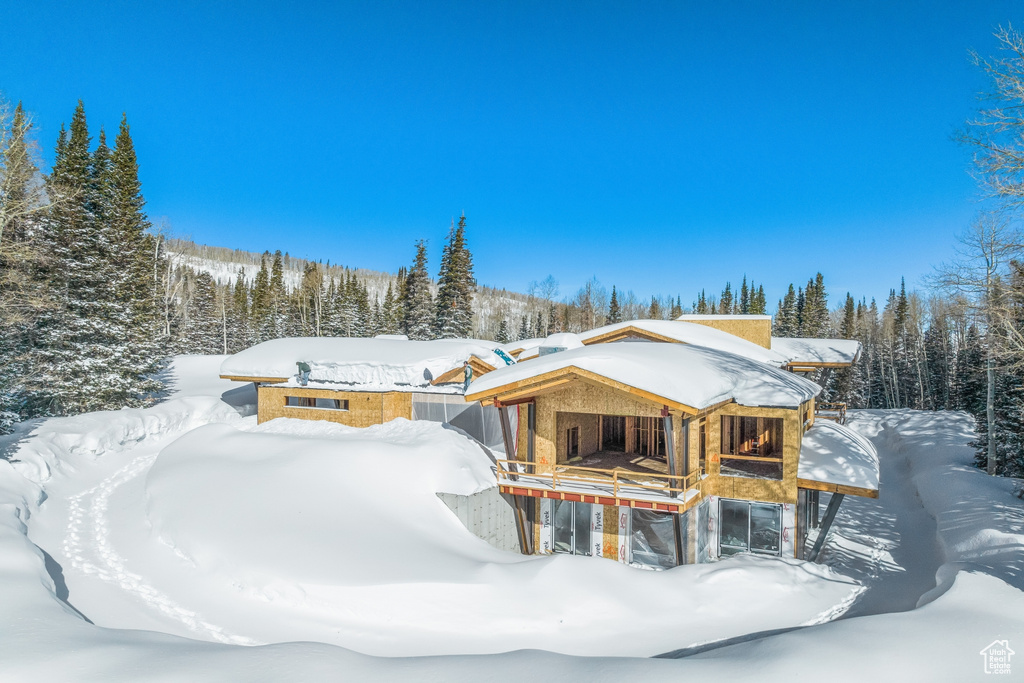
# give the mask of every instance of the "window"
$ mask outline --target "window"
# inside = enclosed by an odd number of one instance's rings
[[[635,508],[631,512],[631,559],[632,563],[655,568],[669,568],[677,565],[673,514]]]
[[[567,457],[571,457],[578,456],[580,451],[580,429],[578,425],[567,429],[566,451]]]
[[[345,411],[349,410],[349,401],[345,399],[319,398],[300,396],[287,396],[286,401],[286,407],[312,408],[324,410],[338,410]]]
[[[744,552],[759,554],[779,555],[781,546],[781,505],[722,499],[720,503],[720,555],[726,556]]]
[[[591,555],[591,530],[592,504],[560,500],[554,500],[553,505],[553,552],[587,556]]]
[[[721,475],[728,476],[763,478],[778,480],[782,478],[782,448],[783,419],[742,416],[722,416],[721,421]]]

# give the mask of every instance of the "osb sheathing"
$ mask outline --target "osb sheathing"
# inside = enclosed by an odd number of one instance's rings
[[[573,425],[571,415],[590,415],[594,418],[576,422],[581,426],[581,455],[597,450],[598,426],[597,415],[621,416],[660,417],[662,407],[635,398],[625,393],[578,379],[562,389],[535,397],[536,417],[535,461],[540,472],[550,472],[553,464],[566,462],[566,429]],[[528,448],[527,406],[522,403],[519,407],[519,423],[517,452],[519,459],[525,460]],[[673,411],[675,427],[674,431],[677,460],[682,459],[682,416]],[[592,444],[593,450],[588,451],[584,444]]]
[[[560,461],[566,460],[568,453],[568,430],[574,427],[579,427],[579,450],[578,455],[585,456],[600,450],[599,429],[600,416],[596,414],[556,412],[556,431],[557,441],[556,450]]]
[[[612,559],[619,560],[618,547],[619,542],[618,531],[620,515],[624,514],[628,514],[628,508],[617,506],[606,506],[602,517],[603,522],[602,557]]]
[[[747,319],[713,318],[711,319],[686,319],[686,321],[711,327],[734,335],[766,348],[771,349],[771,319]]]
[[[262,423],[280,417],[288,417],[300,419],[329,421],[355,427],[366,427],[386,422],[397,417],[412,418],[412,394],[407,392],[348,392],[323,389],[261,386],[258,390],[258,422]],[[348,400],[348,410],[336,410],[286,406],[286,398],[290,396]]]
[[[813,416],[813,401],[808,401],[798,409],[758,408],[745,407],[734,403],[726,405],[707,415],[707,457],[706,468],[709,476],[704,482],[704,494],[724,497],[782,503],[797,503],[797,473],[800,447],[804,430],[804,422],[809,409]],[[738,415],[752,417],[781,418],[783,422],[783,444],[782,448],[783,476],[781,480],[771,480],[720,475],[720,462],[722,438],[721,429],[721,416]]]

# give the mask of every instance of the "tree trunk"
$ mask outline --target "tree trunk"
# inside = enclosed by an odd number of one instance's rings
[[[993,351],[989,348],[987,363],[987,393],[986,406],[987,428],[987,472],[990,476],[996,474],[997,459],[995,429],[995,411],[994,407],[995,389],[995,362],[991,355]]]

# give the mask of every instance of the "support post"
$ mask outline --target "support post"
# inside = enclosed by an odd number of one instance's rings
[[[809,490],[800,488],[798,491],[798,499],[796,511],[796,515],[797,525],[795,543],[795,557],[799,559],[805,557],[807,533],[809,526]]]
[[[846,494],[833,493],[828,505],[819,533],[810,555],[807,559],[812,562],[816,562],[841,503]]]
[[[810,500],[808,505],[809,529],[815,529],[819,527],[820,520],[819,513],[819,502],[820,492],[816,490],[811,490],[809,493]]]
[[[532,529],[527,518],[527,502],[523,496],[513,496],[517,523],[517,532],[521,553],[525,555],[532,555]],[[516,460],[514,442],[511,432],[511,428],[507,406],[501,404],[496,401],[495,403],[499,411],[499,420],[501,425],[504,445],[506,452],[506,460]],[[510,474],[510,480],[518,481],[518,476]]]
[[[677,473],[674,438],[673,419],[666,406],[662,411],[666,444],[666,454],[669,475],[674,477]],[[673,531],[676,561],[677,566],[683,563],[683,545],[680,514],[676,513],[673,517]],[[670,486],[674,486],[677,480],[669,479]],[[668,496],[673,497],[679,495],[669,491]]]

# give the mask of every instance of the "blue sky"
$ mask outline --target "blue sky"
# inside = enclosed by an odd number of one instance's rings
[[[1019,2],[692,2],[606,3],[555,2],[173,3],[35,2],[6,4],[0,62],[0,92],[34,112],[47,163],[59,128],[83,98],[91,130],[114,131],[124,110],[132,125],[150,217],[199,242],[259,251],[279,248],[294,255],[389,271],[412,261],[414,240],[428,239],[434,273],[451,219],[465,210],[479,282],[520,291],[551,273],[569,296],[589,277],[644,296],[679,293],[688,304],[702,287],[714,290],[745,275],[764,283],[771,307],[787,285],[822,271],[834,305],[845,292],[881,297],[904,276],[912,287],[951,253],[954,237],[979,209],[967,151],[949,138],[978,105],[974,96],[988,85],[968,59],[968,49],[991,55],[998,23],[1024,23]]]

